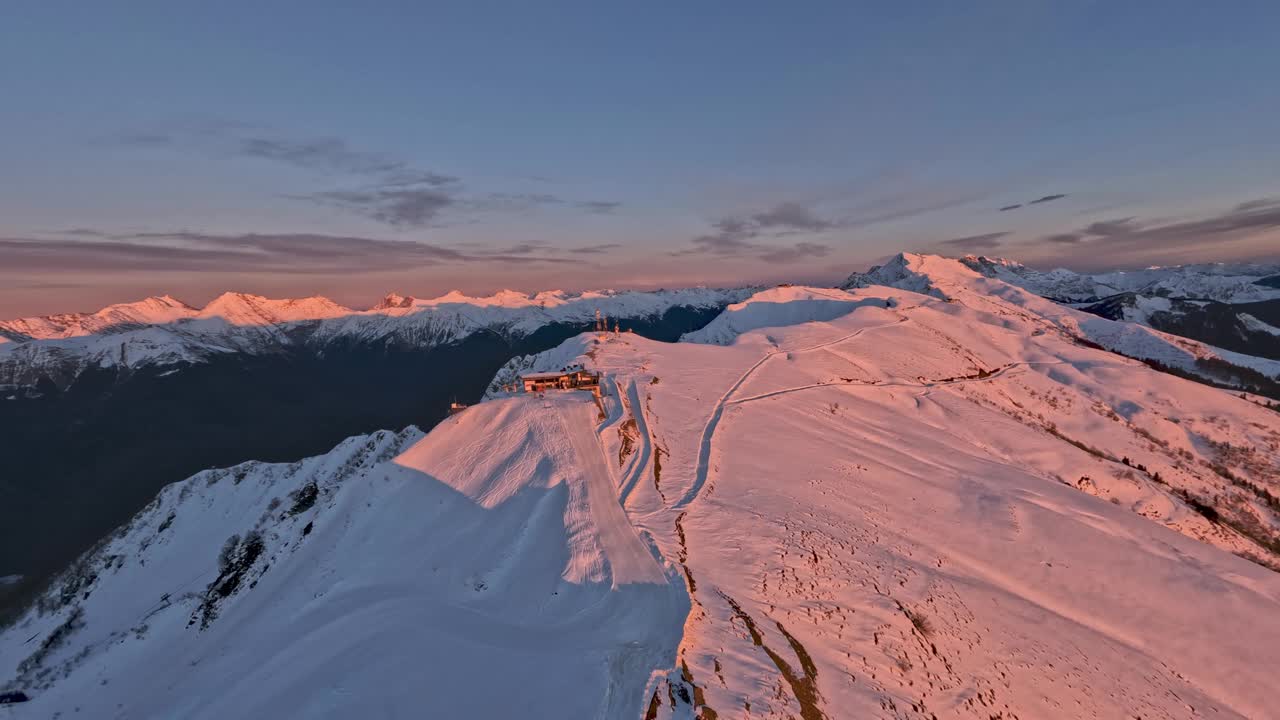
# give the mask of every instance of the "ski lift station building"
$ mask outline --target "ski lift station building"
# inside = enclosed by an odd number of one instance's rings
[[[599,386],[599,374],[591,372],[581,368],[577,368],[556,372],[529,373],[521,376],[522,385],[525,392],[538,392],[546,390],[596,390]]]

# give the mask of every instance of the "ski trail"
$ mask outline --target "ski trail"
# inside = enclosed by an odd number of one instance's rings
[[[627,394],[630,406],[631,416],[635,420],[640,446],[631,464],[628,476],[623,482],[619,495],[619,502],[625,506],[630,495],[639,484],[649,466],[652,453],[652,441],[636,383],[632,380],[628,383]]]
[[[1047,365],[1064,364],[1063,361],[1046,361],[1042,362],[1016,362],[1002,367],[984,377],[968,377],[946,380],[923,382],[896,381],[884,382],[847,381],[843,380],[816,383],[786,388],[728,401],[727,405],[737,405],[805,390],[825,387],[846,386],[872,388],[903,387],[927,389],[977,382],[984,382],[1001,378],[1013,369],[1035,365]]]
[[[897,321],[862,328],[838,338],[807,347],[791,350],[780,348],[766,354],[744,372],[718,400],[705,426],[701,437],[693,484],[672,508],[678,510],[686,507],[696,498],[707,483],[713,437],[730,397],[768,360],[780,354],[808,352],[825,348],[856,338],[866,331],[893,326],[903,322],[907,322],[909,318],[901,316]]]
[[[614,586],[631,583],[668,584],[668,579],[631,523],[619,499],[613,475],[588,414],[594,406],[583,403],[557,404],[555,410],[556,418],[571,446],[581,463],[591,516],[598,529],[609,563]]]
[[[600,717],[634,716],[656,687],[657,679],[666,675],[675,665],[678,648],[683,639],[683,625],[691,609],[691,599],[678,574],[668,574],[655,545],[632,524],[622,503],[613,470],[590,415],[595,408],[594,403],[556,403],[554,414],[583,470],[588,508],[608,564],[610,578],[615,591],[624,585],[630,586],[632,602],[605,621],[630,629],[634,637],[615,646],[608,661],[609,684],[600,708]],[[620,417],[625,416],[619,393]],[[645,463],[637,463],[641,474]],[[631,384],[633,403],[636,388]]]

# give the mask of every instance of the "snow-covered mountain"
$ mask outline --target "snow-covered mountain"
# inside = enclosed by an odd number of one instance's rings
[[[225,353],[262,354],[293,346],[323,347],[333,343],[379,343],[421,348],[449,344],[483,331],[509,336],[526,336],[551,323],[588,323],[598,311],[615,321],[657,316],[674,307],[713,308],[747,297],[752,290],[693,288],[676,290],[568,293],[554,290],[530,295],[505,290],[489,297],[469,297],[455,291],[428,301],[391,294],[369,311],[351,310],[323,297],[277,300],[241,293],[224,293],[199,310],[166,296],[109,307],[92,314],[68,314],[0,322],[0,334],[10,342],[0,343],[0,387],[30,387],[44,377],[63,387],[89,367],[132,369],[200,362]]]
[[[999,279],[1051,299],[1072,305],[1109,319],[1133,322],[1240,353],[1272,359],[1280,359],[1280,346],[1268,329],[1280,320],[1280,282],[1276,282],[1280,264],[1246,263],[1155,267],[1137,271],[1082,274],[1063,269],[1041,272],[1010,260],[970,255],[960,261],[983,276]]]
[[[137,302],[111,305],[93,313],[75,313],[26,318],[8,321],[0,321],[0,336],[6,336],[9,340],[50,339],[76,337],[125,328],[135,328],[140,326],[173,322],[192,317],[199,311],[167,295],[147,298]]]
[[[544,371],[581,363],[604,374],[601,399],[582,392],[494,395],[423,434],[413,429],[352,438],[325,455],[290,464],[250,463],[180,481],[74,567],[42,602],[0,635],[0,681],[32,698],[21,712],[71,718],[77,707],[114,717],[342,717],[370,713],[392,716],[710,718],[739,716],[829,718],[1269,717],[1280,649],[1280,504],[1280,417],[1259,398],[1216,389],[1159,371],[1098,347],[1118,323],[1069,309],[940,257],[902,256],[894,283],[844,290],[780,287],[759,292],[678,344],[652,341],[631,333],[586,333],[510,365]],[[1143,347],[1176,341],[1143,327]]]
[[[936,256],[903,253],[882,266],[851,275],[841,287],[848,289],[881,286],[894,287],[965,303],[972,307],[992,306],[994,312],[1003,315],[1014,313],[1033,320],[1040,332],[1053,330],[1078,341],[1096,344],[1114,352],[1153,363],[1213,382],[1274,393],[1280,389],[1275,383],[1280,377],[1280,361],[1225,349],[1142,325],[1084,312],[1045,298],[1039,293],[974,270],[968,259],[958,261]]]
[[[1280,264],[1250,263],[1216,263],[1147,268],[1142,270],[1084,274],[1060,268],[1043,272],[1008,259],[969,255],[960,259],[965,265],[985,276],[999,279],[1052,299],[1074,303],[1095,302],[1118,293],[1135,293],[1141,295],[1208,300],[1228,303],[1251,302],[1280,298],[1280,289],[1258,281],[1280,274]]]
[[[1194,339],[1244,354],[1280,361],[1280,298],[1253,302],[1226,303],[1209,300],[1198,300],[1129,293],[1122,293],[1083,307],[1085,311],[1111,319],[1139,323],[1173,334]]]

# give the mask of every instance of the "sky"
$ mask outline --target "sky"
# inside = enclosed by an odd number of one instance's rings
[[[695,3],[505,2],[83,2],[11,0],[0,22],[0,317],[75,311],[166,293],[198,305],[227,289],[284,298],[320,294],[359,308],[392,291],[426,298],[447,292],[722,285],[780,281],[830,282],[903,250],[1010,257],[1035,266],[1096,270],[1191,262],[1280,258],[1280,86],[1274,79],[1280,64],[1280,4],[1179,2],[701,2]]]

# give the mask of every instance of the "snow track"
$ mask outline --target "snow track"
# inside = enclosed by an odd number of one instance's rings
[[[554,406],[557,419],[577,458],[584,478],[593,523],[598,532],[604,555],[608,558],[612,584],[615,588],[627,583],[649,583],[660,585],[668,583],[669,579],[653,557],[648,547],[638,536],[619,501],[617,485],[598,439],[592,430],[593,426],[590,416],[593,406],[588,402],[555,402]]]
[[[810,352],[831,347],[856,338],[867,331],[895,325],[909,320],[904,316],[895,322],[861,328],[838,338],[794,350],[780,349],[767,353],[741,375],[718,400],[704,427],[699,446],[697,468],[694,481],[683,497],[675,504],[674,509],[683,509],[694,501],[707,483],[710,471],[710,461],[715,431],[731,398],[752,376],[758,369],[771,359],[781,354]]]
[[[1044,365],[1054,365],[1067,364],[1062,361],[1048,361],[1046,362],[1018,362],[1005,365],[986,375],[980,376],[955,378],[935,381],[923,381],[919,382],[899,381],[872,382],[852,380],[838,380],[815,383],[785,388],[727,401],[725,405],[738,405],[811,389],[836,387],[877,388],[911,388],[930,389],[955,385],[986,382],[1002,378],[1015,369]],[[1131,367],[1133,366],[1116,364],[1112,367]]]
[[[640,394],[635,381],[631,380],[627,384],[627,396],[630,407],[630,417],[635,420],[639,447],[631,461],[619,494],[619,500],[625,506],[632,493],[642,480],[651,466],[653,445]]]

